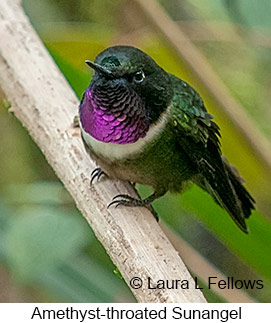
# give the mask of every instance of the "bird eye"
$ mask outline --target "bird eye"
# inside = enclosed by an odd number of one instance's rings
[[[136,83],[142,83],[144,81],[145,77],[145,75],[143,71],[139,71],[135,73],[133,77],[133,81]]]

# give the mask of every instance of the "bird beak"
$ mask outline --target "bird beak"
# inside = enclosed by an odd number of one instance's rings
[[[103,75],[108,77],[112,77],[113,75],[113,74],[110,70],[105,67],[91,61],[87,60],[84,62],[93,69],[99,73]]]

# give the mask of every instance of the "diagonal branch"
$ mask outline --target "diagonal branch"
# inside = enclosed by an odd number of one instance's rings
[[[13,112],[28,130],[61,180],[69,191],[98,238],[104,246],[113,261],[119,269],[127,283],[134,277],[140,277],[143,281],[143,288],[132,290],[139,302],[206,302],[200,291],[195,289],[194,282],[180,257],[158,225],[149,211],[144,208],[131,209],[127,208],[107,209],[106,206],[113,196],[119,193],[135,194],[130,185],[116,181],[103,181],[90,188],[89,183],[89,176],[96,164],[87,156],[77,130],[72,127],[72,121],[79,103],[74,93],[54,63],[23,12],[17,1],[1,0],[0,5],[0,85],[11,103]],[[190,288],[186,290],[177,289],[167,290],[147,289],[147,276],[154,282],[160,279],[168,280],[179,279],[188,280]]]

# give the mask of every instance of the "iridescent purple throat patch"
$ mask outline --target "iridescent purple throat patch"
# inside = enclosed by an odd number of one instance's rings
[[[108,142],[120,144],[134,143],[140,138],[145,136],[149,128],[149,124],[145,114],[144,108],[137,94],[118,84],[117,86],[105,88],[106,87],[95,87],[94,89],[88,88],[83,101],[80,107],[80,119],[83,129],[93,137],[98,140],[104,142]]]

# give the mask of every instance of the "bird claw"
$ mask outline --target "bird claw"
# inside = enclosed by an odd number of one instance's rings
[[[92,185],[95,178],[97,178],[97,181],[99,181],[100,177],[103,175],[105,175],[104,171],[100,168],[98,168],[100,167],[96,168],[92,171],[91,176],[90,185]]]
[[[146,207],[150,210],[154,217],[157,222],[159,221],[159,218],[157,213],[149,202],[149,200],[148,198],[143,200],[137,199],[130,196],[126,194],[119,194],[115,196],[114,196],[112,200],[108,205],[107,208],[109,208],[113,205],[115,205],[115,209],[116,208],[121,205],[131,207]]]
[[[114,196],[112,200],[116,200],[118,198],[126,199],[132,201],[132,200],[136,200],[136,199],[132,197],[127,194],[119,194],[115,196]]]
[[[126,194],[119,194],[114,197],[113,197],[112,201],[108,204],[107,208],[112,207],[110,206],[115,205],[115,207],[117,207],[121,205],[133,207],[134,206],[144,206],[144,202],[143,200],[139,200],[132,197]]]

